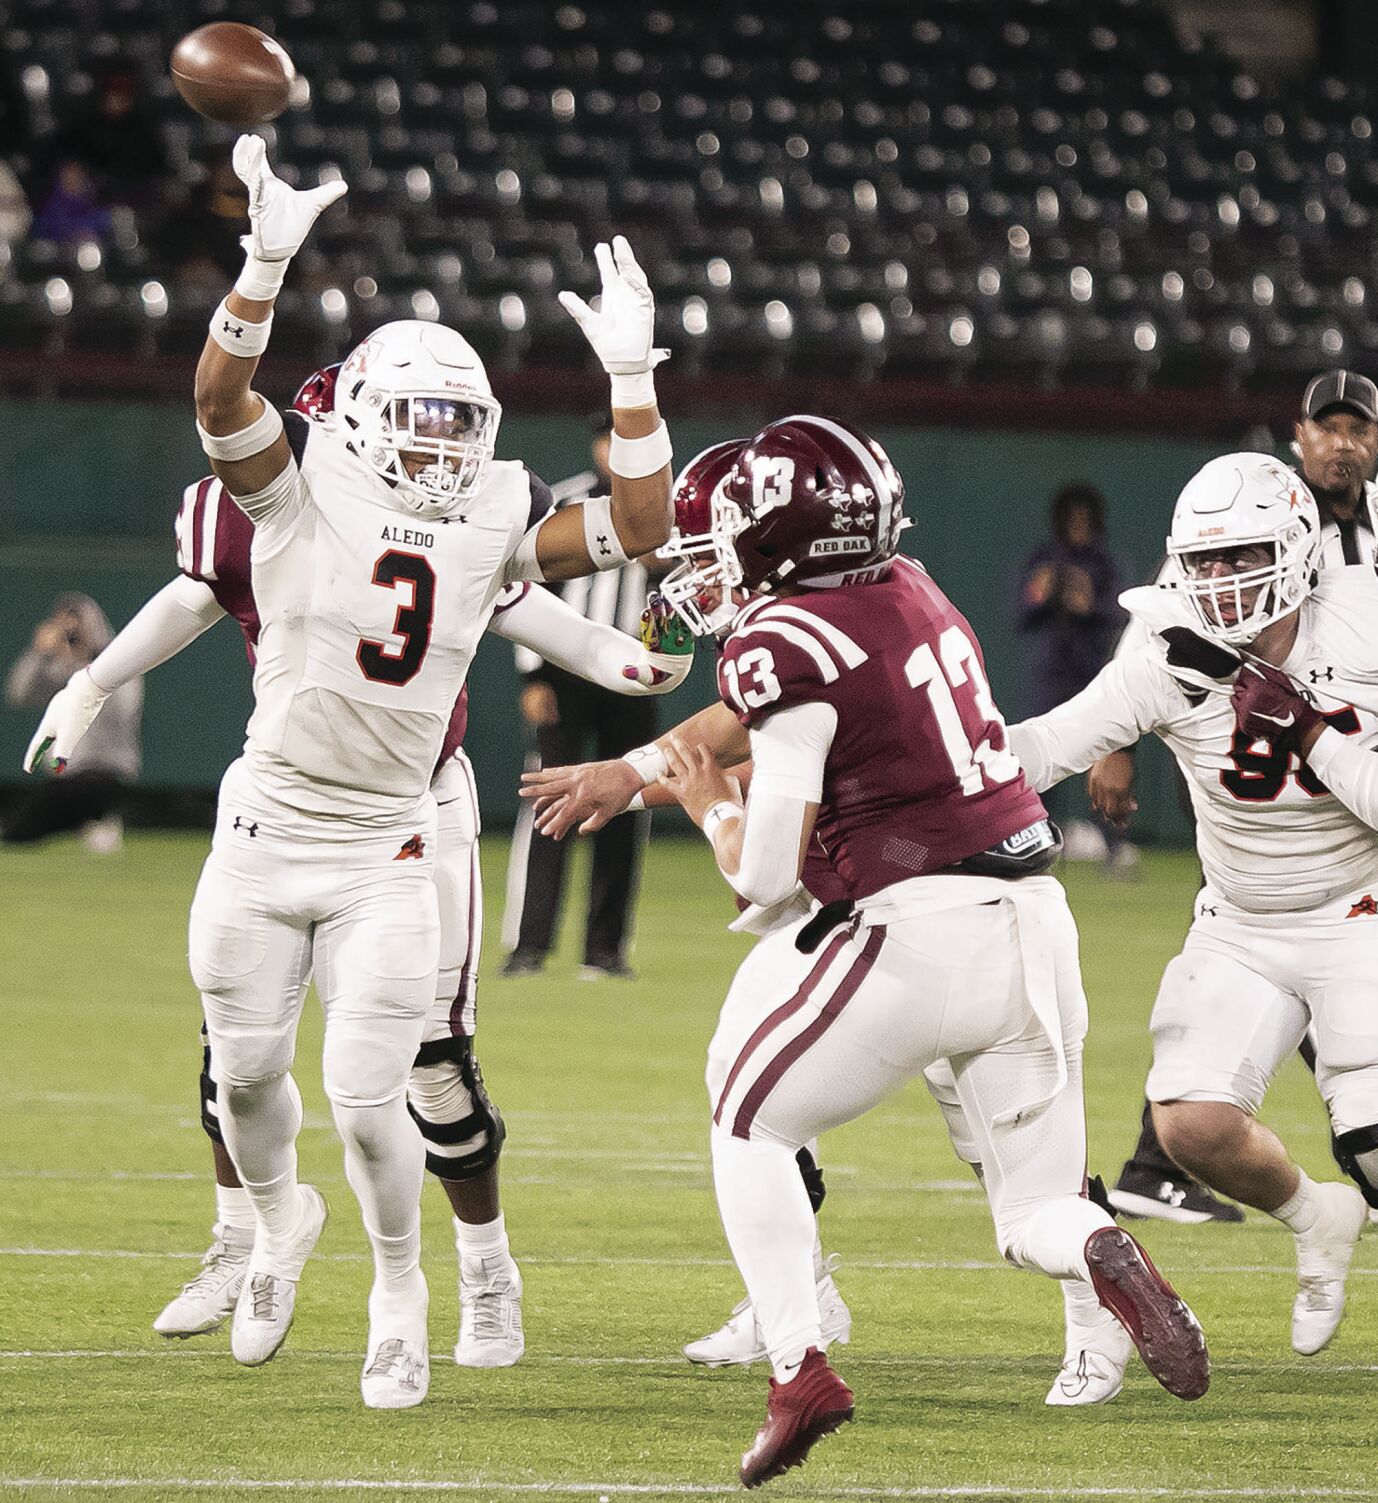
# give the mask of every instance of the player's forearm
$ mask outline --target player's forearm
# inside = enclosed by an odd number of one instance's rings
[[[612,472],[610,513],[622,550],[631,559],[658,549],[668,539],[673,523],[671,456],[669,436],[654,400],[651,405],[613,409],[614,432],[610,460]],[[639,472],[663,455],[662,462],[648,475]]]
[[[251,299],[232,289],[216,312],[196,370],[194,392],[197,421],[208,434],[220,436],[236,433],[248,427],[261,413],[264,400],[252,391],[252,383],[270,328],[275,299]]]
[[[1378,756],[1371,748],[1354,742],[1333,727],[1327,726],[1320,731],[1306,756],[1307,763],[1337,798],[1361,821],[1378,831]]]
[[[673,737],[689,746],[705,746],[712,752],[718,765],[725,768],[750,759],[751,749],[749,734],[736,717],[726,706],[719,702],[708,706],[683,721],[652,743],[656,748],[664,748]]]
[[[1106,755],[1133,745],[1153,724],[1152,705],[1140,703],[1128,681],[1131,673],[1144,674],[1143,664],[1116,659],[1106,666],[1085,690],[1051,711],[1008,727],[1009,743],[1031,784],[1042,792],[1074,774],[1084,772]]]
[[[186,648],[225,614],[207,585],[182,577],[173,580],[146,603],[87,668],[98,691],[107,694],[152,670]]]
[[[649,687],[626,673],[630,667],[634,675],[644,653],[638,641],[613,627],[588,620],[551,592],[532,588],[519,602],[492,618],[489,629],[536,654],[546,662],[616,693],[631,695],[645,694]]]

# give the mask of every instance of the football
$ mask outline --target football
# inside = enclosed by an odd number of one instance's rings
[[[171,56],[171,76],[179,93],[192,109],[210,120],[237,126],[261,125],[278,117],[287,106],[296,68],[279,42],[253,26],[232,22],[218,22],[202,26],[180,39]]]

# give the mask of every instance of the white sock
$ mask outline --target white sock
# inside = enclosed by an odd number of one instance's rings
[[[270,1271],[275,1249],[290,1242],[300,1225],[302,1209],[297,1176],[296,1138],[302,1122],[301,1097],[291,1076],[281,1075],[252,1086],[220,1086],[221,1130],[257,1219],[256,1248],[265,1269]]]
[[[500,1212],[494,1220],[486,1223],[466,1223],[454,1217],[456,1248],[461,1261],[498,1258],[510,1259],[510,1247],[506,1232],[504,1215]]]
[[[1071,1357],[1081,1350],[1081,1338],[1088,1329],[1097,1323],[1103,1313],[1103,1309],[1092,1285],[1080,1279],[1061,1280],[1064,1304],[1065,1342],[1065,1356]]]
[[[774,1142],[740,1140],[718,1126],[711,1133],[715,1189],[727,1239],[753,1305],[778,1383],[790,1381],[809,1346],[823,1349],[813,1256],[817,1225],[791,1149]]]
[[[1320,1216],[1320,1204],[1315,1193],[1316,1186],[1303,1171],[1298,1170],[1298,1186],[1294,1194],[1269,1214],[1284,1224],[1296,1235],[1303,1234],[1313,1228]]]
[[[358,1107],[333,1104],[332,1111],[345,1148],[345,1174],[358,1200],[373,1250],[379,1282],[402,1292],[414,1288],[419,1258],[420,1201],[424,1172],[424,1146],[401,1096],[381,1105]]]
[[[252,1234],[256,1226],[253,1204],[246,1190],[242,1187],[227,1187],[216,1183],[217,1226],[223,1230],[227,1228]]]

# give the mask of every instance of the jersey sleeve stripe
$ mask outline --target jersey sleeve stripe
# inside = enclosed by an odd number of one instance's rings
[[[808,627],[829,645],[847,668],[855,668],[867,661],[868,655],[853,639],[830,622],[816,615],[784,602],[777,602],[770,611],[759,618],[761,626],[784,617]]]
[[[223,484],[217,478],[203,482],[204,492],[201,498],[202,514],[199,534],[201,564],[200,577],[207,581],[215,580],[216,576],[215,564],[217,553],[216,545],[220,503],[223,495]]]
[[[739,634],[735,639],[744,642],[764,634],[773,634],[801,648],[814,662],[824,683],[831,684],[839,678],[839,670],[824,646],[818,639],[802,629],[787,622],[766,618],[752,623],[745,632]]]

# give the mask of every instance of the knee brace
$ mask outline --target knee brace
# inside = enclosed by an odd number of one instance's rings
[[[825,1199],[826,1189],[822,1170],[807,1147],[798,1149],[796,1159],[813,1213],[817,1216]]]
[[[201,1029],[202,1047],[202,1067],[199,1081],[200,1097],[200,1121],[204,1132],[213,1143],[224,1146],[218,1115],[217,1087],[211,1075],[211,1060],[208,1036],[204,1024]]]
[[[423,1043],[417,1055],[408,1089],[408,1108],[425,1144],[427,1170],[442,1180],[463,1181],[478,1177],[497,1164],[506,1135],[504,1120],[488,1096],[470,1037],[454,1036]]]
[[[1369,1125],[1332,1136],[1332,1152],[1339,1167],[1354,1181],[1370,1207],[1378,1209],[1378,1125]]]

